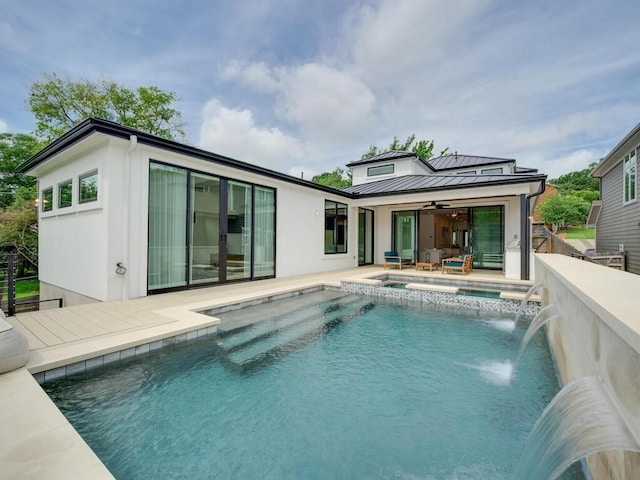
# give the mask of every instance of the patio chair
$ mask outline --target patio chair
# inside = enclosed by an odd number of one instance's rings
[[[448,258],[442,260],[442,273],[455,272],[459,272],[466,275],[472,271],[473,260],[473,256],[471,253],[466,255],[462,255],[459,257]]]
[[[412,265],[412,257],[403,257],[398,255],[398,252],[394,251],[385,251],[384,254],[384,264],[383,266],[385,270],[389,266],[397,266],[401,270],[403,265]]]

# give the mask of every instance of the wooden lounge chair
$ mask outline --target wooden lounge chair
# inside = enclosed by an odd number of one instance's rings
[[[472,271],[473,259],[473,254],[468,254],[458,257],[448,258],[442,260],[442,273],[453,272],[459,272],[466,275]]]
[[[385,270],[389,266],[397,266],[401,270],[403,265],[412,265],[412,257],[403,257],[398,255],[398,252],[394,251],[388,251],[384,253],[384,264],[383,266]]]

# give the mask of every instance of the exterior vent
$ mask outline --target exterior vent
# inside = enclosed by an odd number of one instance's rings
[[[602,208],[602,201],[593,201],[591,205],[590,211],[586,223],[586,228],[595,228],[597,224]]]

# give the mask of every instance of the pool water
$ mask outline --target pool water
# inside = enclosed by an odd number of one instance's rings
[[[170,348],[115,366],[43,384],[45,390],[117,479],[219,478],[224,479],[509,479],[528,434],[539,415],[559,388],[544,335],[537,334],[529,345],[511,382],[504,374],[504,362],[515,358],[525,327],[509,334],[490,325],[502,319],[465,315],[440,307],[324,291],[221,314],[220,334]],[[584,479],[576,465],[562,479]],[[232,331],[232,324],[244,326]],[[259,317],[266,321],[252,324]]]

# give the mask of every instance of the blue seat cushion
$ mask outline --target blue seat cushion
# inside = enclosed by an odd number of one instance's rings
[[[457,261],[446,261],[446,266],[450,266],[461,267],[463,266],[463,262]]]

